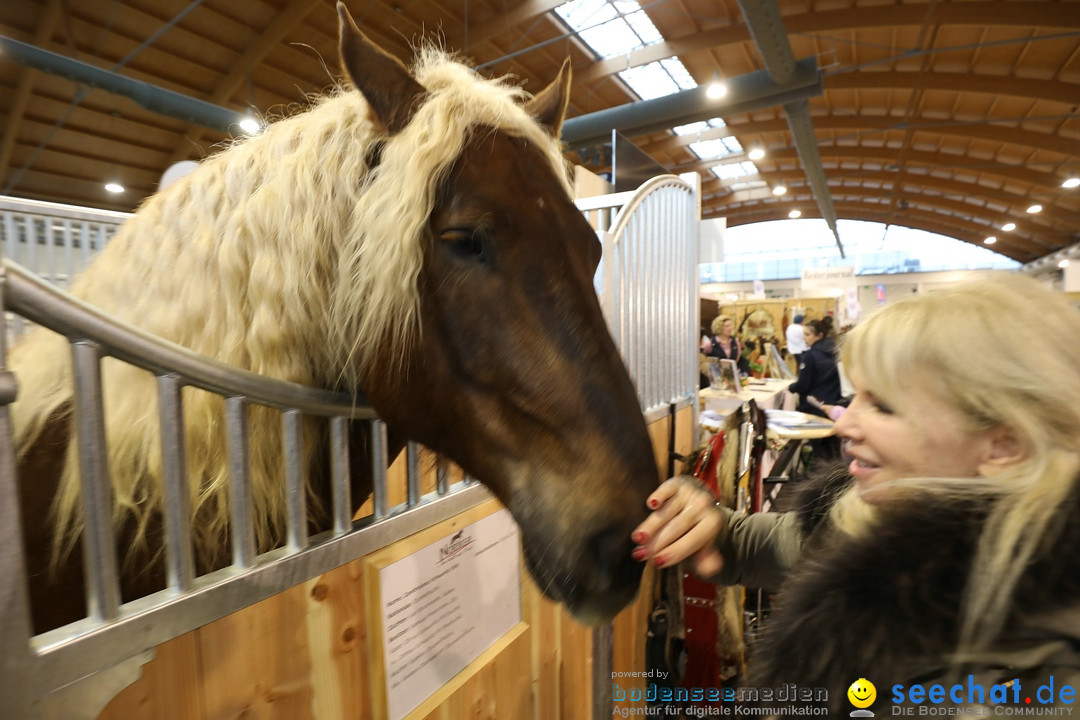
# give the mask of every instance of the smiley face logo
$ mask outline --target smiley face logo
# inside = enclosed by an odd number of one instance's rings
[[[860,678],[853,683],[848,689],[847,694],[849,700],[853,706],[860,709],[869,707],[876,700],[876,688],[872,683],[864,678]]]

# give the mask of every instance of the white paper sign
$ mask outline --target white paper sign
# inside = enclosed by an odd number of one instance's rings
[[[381,569],[380,586],[389,720],[400,720],[521,621],[519,536],[517,526],[507,510],[498,511]]]

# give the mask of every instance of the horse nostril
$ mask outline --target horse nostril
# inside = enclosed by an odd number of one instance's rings
[[[636,582],[641,572],[641,564],[634,561],[632,555],[634,545],[627,529],[620,526],[601,531],[592,536],[589,542],[592,563],[595,571],[599,575],[598,581],[616,587]]]

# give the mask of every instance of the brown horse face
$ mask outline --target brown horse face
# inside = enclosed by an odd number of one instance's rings
[[[527,142],[496,131],[480,131],[467,147],[442,188],[432,219],[421,280],[422,340],[405,362],[405,396],[383,392],[392,382],[365,383],[368,396],[392,428],[450,457],[489,487],[508,506],[522,529],[526,562],[542,589],[585,621],[610,618],[635,595],[642,567],[631,559],[630,531],[644,518],[646,496],[656,485],[657,471],[636,394],[603,319],[592,280],[601,252],[596,236],[565,193],[543,155]]]
[[[599,241],[565,192],[547,156],[529,142],[489,128],[478,128],[440,187],[428,227],[424,262],[418,281],[421,303],[421,338],[400,362],[377,366],[364,377],[363,390],[395,435],[414,439],[447,456],[486,485],[508,506],[521,528],[527,564],[542,590],[587,623],[608,620],[634,597],[643,567],[631,559],[630,532],[645,518],[645,500],[659,478],[636,393],[609,334],[591,281],[600,257]],[[367,100],[374,118],[392,135],[407,126],[426,93],[402,65],[365,39],[340,3],[342,60],[347,72]],[[566,64],[557,80],[531,100],[526,110],[557,136],[569,95],[569,68]]]

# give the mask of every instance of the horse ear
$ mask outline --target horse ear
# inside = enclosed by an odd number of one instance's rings
[[[340,52],[342,65],[352,82],[367,100],[376,121],[384,127],[388,133],[395,134],[405,128],[411,120],[425,92],[424,88],[414,80],[403,63],[376,45],[361,32],[344,4],[339,0],[337,7],[340,23]]]
[[[571,79],[571,69],[570,58],[567,57],[554,81],[528,101],[525,106],[526,111],[535,118],[541,124],[548,128],[553,137],[559,137],[569,101],[569,95]]]

